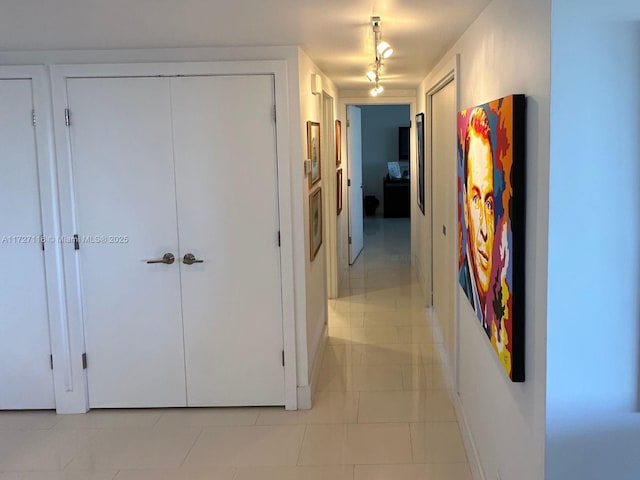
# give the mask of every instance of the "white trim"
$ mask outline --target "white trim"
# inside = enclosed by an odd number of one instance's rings
[[[452,395],[453,402],[456,413],[463,442],[466,452],[473,480],[485,480],[485,476],[482,467],[479,454],[474,441],[462,403],[462,401],[458,393],[453,392]]]
[[[455,89],[455,107],[456,113],[461,109],[459,100],[460,90],[459,65],[460,61],[459,55],[457,54],[450,58],[434,76],[435,80],[425,94],[425,111],[426,115],[425,122],[431,127],[433,119],[431,114],[432,106],[432,97],[443,88],[453,82]],[[452,356],[455,391],[459,392],[459,360],[460,356],[459,347],[460,341],[458,303],[457,255],[453,254],[451,260],[451,267],[454,273],[452,289],[453,293],[452,304],[454,351],[448,353]],[[433,192],[432,184],[433,180],[433,153],[430,147],[427,158],[430,184],[430,208],[428,230],[429,253],[427,254],[428,270],[428,282],[430,286],[431,298],[433,299]],[[432,146],[433,142],[431,137],[432,128],[428,128],[425,137],[426,144]],[[457,185],[457,174],[454,168],[450,181],[453,186]],[[457,205],[457,192],[454,187],[451,195],[450,201]],[[451,225],[457,225],[457,218],[449,218]],[[450,211],[457,212],[455,206]],[[454,252],[457,251],[457,243],[454,247]],[[456,127],[454,124],[454,132]]]
[[[321,330],[317,348],[315,354],[310,378],[309,385],[298,388],[298,405],[299,409],[304,410],[312,408],[313,400],[318,388],[318,380],[328,341],[328,324],[324,323]]]
[[[290,151],[291,135],[290,129],[287,62],[282,60],[261,61],[175,62],[163,63],[131,63],[64,65],[51,66],[51,77],[53,92],[54,128],[59,165],[60,191],[66,193],[61,197],[62,231],[71,236],[76,232],[75,204],[70,145],[68,130],[64,123],[63,113],[68,103],[66,87],[67,78],[77,78],[135,76],[217,75],[268,74],[274,75],[276,110],[276,137],[278,176],[278,190],[281,243],[281,261],[283,328],[283,346],[285,353],[285,408],[294,410],[298,408],[295,323],[293,226],[292,211],[292,179]],[[73,389],[73,400],[69,401],[71,412],[85,412],[89,406],[86,388],[86,379],[80,362],[81,354],[84,350],[84,342],[80,288],[80,271],[73,245],[67,245],[64,253],[66,285],[69,293],[69,317],[71,368],[71,379],[74,385],[84,384],[83,392]]]
[[[312,389],[312,393],[315,393],[317,389],[317,381],[319,376],[321,364],[323,360],[328,339],[328,322],[324,322],[319,330],[317,337],[317,346],[311,368],[310,382],[309,383]]]
[[[324,229],[325,227],[324,237],[326,241],[327,291],[328,299],[337,298],[339,292],[338,283],[337,226],[338,219],[337,212],[337,186],[336,177],[338,168],[335,164],[335,124],[334,97],[324,90],[322,94],[321,109],[321,129],[326,132],[320,136],[324,139],[321,153],[323,157],[322,164],[325,192],[323,199],[325,215]]]
[[[46,67],[42,66],[27,65],[23,66],[0,66],[0,79],[30,79],[32,84],[33,106],[36,114],[35,137],[37,153],[38,179],[39,184],[42,233],[45,237],[58,237],[60,233],[60,218],[54,148],[51,132],[51,95],[48,87]],[[58,242],[49,242],[45,244],[44,265],[47,299],[48,320],[51,350],[54,360],[53,376],[56,406],[58,412],[63,412],[66,407],[64,396],[68,388],[68,372],[63,368],[66,348],[68,341],[67,327],[66,300],[63,278],[62,244]]]
[[[448,356],[444,349],[438,349],[438,353],[442,368],[445,382],[448,391],[451,396],[454,406],[461,434],[468,460],[473,480],[485,480],[485,477],[480,460],[479,454],[464,410],[461,398],[455,387],[454,373],[451,367]],[[435,342],[440,343],[444,342],[444,338],[437,319],[437,314],[431,306],[428,310],[432,320],[434,338]]]
[[[302,410],[307,410],[311,409],[312,404],[311,385],[305,385],[297,387],[297,409]]]
[[[409,105],[411,125],[414,126],[417,106],[416,91],[414,90],[401,91],[401,96],[387,96],[377,97],[365,96],[361,97],[353,96],[340,97],[336,118],[343,120],[343,141],[345,146],[343,151],[348,153],[349,130],[347,127],[348,118],[347,111],[349,105]],[[416,174],[415,169],[415,162],[410,161],[410,170],[411,184],[410,188],[411,214],[412,229],[414,219],[415,211],[418,207],[414,204],[413,200],[416,192],[415,183]],[[343,155],[343,181],[346,182],[350,177],[350,159],[348,155]],[[343,196],[343,213],[346,208],[347,214],[351,212],[349,189],[347,188],[347,194]],[[347,227],[342,239],[337,239],[338,245],[342,242],[346,245],[348,250],[348,237],[350,233],[350,221],[347,221]],[[410,158],[414,158],[416,150],[415,139],[415,135],[410,135]],[[338,267],[341,282],[345,273],[349,268],[349,254],[347,254],[347,261],[343,268]],[[418,264],[412,254],[412,266],[414,267]],[[349,94],[354,92],[345,91]]]
[[[454,356],[454,366],[451,365],[449,356],[445,349],[438,349],[446,384],[451,394],[463,441],[467,454],[473,480],[486,480],[477,448],[473,437],[459,392],[460,336],[460,317],[458,309],[458,302],[459,292],[457,275],[454,275],[454,288],[453,305],[455,349]],[[456,112],[460,110],[460,78],[459,74],[460,56],[456,53],[440,70],[435,76],[436,80],[425,94],[425,112],[431,112],[431,97],[445,86],[454,80],[456,89],[455,98]],[[433,320],[434,336],[437,341],[444,342],[435,310],[431,306],[430,310]],[[429,268],[432,275],[433,267],[432,257],[433,252],[432,247],[428,256]],[[432,168],[432,156],[430,151],[429,159],[430,173]],[[455,176],[452,180],[452,185],[456,185],[457,179]],[[457,191],[452,201],[457,201]],[[430,114],[427,122],[433,121]],[[428,237],[431,245],[433,237]],[[456,254],[451,262],[456,262]],[[430,219],[430,230],[432,227],[432,220]],[[457,274],[457,268],[453,269]]]

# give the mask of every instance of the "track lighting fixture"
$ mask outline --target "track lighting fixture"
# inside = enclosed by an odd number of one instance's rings
[[[376,86],[370,90],[370,94],[375,97],[384,91],[384,89],[381,85],[377,84],[376,85]]]
[[[388,42],[381,40],[380,21],[380,17],[374,15],[371,19],[374,36],[374,64],[367,73],[366,76],[369,81],[375,83],[375,86],[370,91],[371,96],[376,96],[383,92],[384,88],[379,84],[379,77],[383,66],[382,59],[387,59],[393,54],[393,50]]]
[[[382,58],[386,59],[390,57],[393,53],[393,50],[388,42],[384,41],[382,41],[377,45],[376,49]]]

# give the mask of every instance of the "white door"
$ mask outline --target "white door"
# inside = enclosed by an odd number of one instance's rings
[[[274,78],[270,75],[177,78],[172,80],[172,94],[180,248],[188,404],[192,406],[213,405],[284,405],[284,384],[280,258],[278,239],[279,222],[274,110]],[[192,254],[203,263],[185,264],[184,255]]]
[[[454,309],[457,280],[456,269],[457,222],[456,211],[456,189],[455,180],[457,155],[456,146],[456,119],[455,86],[453,80],[432,96],[432,203],[433,213],[432,217],[433,247],[433,306],[442,331],[450,361],[455,363],[455,314]]]
[[[55,407],[53,380],[50,359],[51,353],[44,267],[44,256],[39,239],[42,230],[35,131],[32,120],[33,98],[31,80],[27,79],[0,80],[0,264],[3,272],[0,276],[0,409],[50,409]]]
[[[186,405],[186,395],[176,219],[176,209],[170,92],[170,78],[88,78],[68,80],[67,86],[71,115],[72,163],[77,209],[77,220],[86,347],[88,362],[89,403],[91,407],[146,407]],[[175,263],[148,263],[161,259],[167,253],[176,257]]]
[[[359,107],[350,105],[347,112],[348,122],[348,146],[349,178],[350,182],[349,193],[349,236],[350,240],[349,249],[349,264],[353,265],[364,246],[363,223],[363,196],[362,169],[361,117],[361,110]]]

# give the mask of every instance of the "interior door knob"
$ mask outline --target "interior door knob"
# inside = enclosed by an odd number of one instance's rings
[[[197,259],[194,254],[190,253],[188,253],[184,255],[183,259],[183,263],[187,265],[191,265],[195,263],[202,263],[205,261]]]
[[[166,264],[170,264],[174,263],[175,260],[175,256],[171,253],[165,253],[161,259],[148,260],[146,263],[150,264],[161,263]]]

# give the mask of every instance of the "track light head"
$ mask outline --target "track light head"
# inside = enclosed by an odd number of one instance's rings
[[[376,86],[370,90],[370,94],[375,97],[384,91],[384,88],[380,85],[376,83]]]
[[[378,43],[376,48],[381,57],[385,59],[389,58],[393,53],[393,50],[388,42],[384,41]]]

